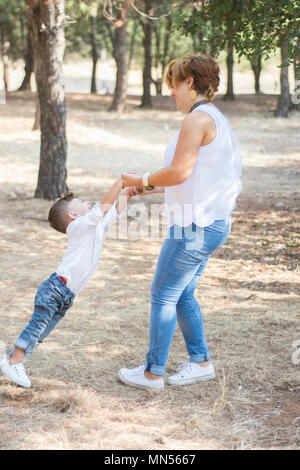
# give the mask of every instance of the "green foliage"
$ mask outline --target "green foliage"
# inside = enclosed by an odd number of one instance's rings
[[[198,52],[204,52],[208,45],[215,56],[229,44],[235,48],[240,58],[243,54],[251,61],[255,61],[260,56],[267,58],[280,44],[283,39],[288,41],[288,55],[291,62],[299,53],[297,44],[300,36],[300,0],[211,0],[188,5],[184,8],[178,8],[174,15],[176,26],[179,31],[186,36],[200,35],[202,40]]]
[[[25,4],[24,0],[0,0],[0,22],[1,34],[7,46],[7,53],[13,62],[23,56],[26,49],[26,42],[27,30],[25,12]]]
[[[91,56],[91,42],[92,26],[91,17],[95,9],[97,10],[97,30],[96,39],[99,49],[105,48],[112,57],[113,55],[113,42],[115,31],[114,25],[103,16],[103,1],[99,0],[87,1],[89,0],[66,0],[65,4],[66,14],[65,34],[66,42],[65,56],[75,53],[79,54],[84,57]],[[161,35],[159,50],[157,50],[155,32],[152,37],[153,63],[158,69],[162,69],[162,62],[168,62],[177,56],[191,51],[192,45],[192,41],[190,37],[183,37],[180,31],[172,25],[169,41],[169,48],[165,57],[164,52],[164,46],[163,42],[168,28],[168,17],[162,16],[162,18],[153,21],[154,29],[158,30],[160,37]],[[134,51],[133,64],[142,67],[144,60],[144,49],[143,40],[144,36],[141,24],[146,19],[131,7],[128,11],[128,23],[127,27],[128,35],[128,52],[130,52],[134,42]],[[154,10],[154,16],[158,17],[171,11],[173,2],[167,0],[161,1],[157,0],[152,2]],[[146,11],[142,2],[134,2],[141,12]]]
[[[214,0],[198,2],[192,2],[185,0],[152,0],[153,15],[162,18],[153,21],[154,30],[152,41],[153,66],[156,70],[156,76],[161,76],[165,64],[176,57],[192,51],[207,52],[214,56],[229,47],[233,47],[239,59],[244,56],[254,64],[258,57],[266,59],[280,46],[281,41],[287,41],[289,62],[300,63],[300,0]],[[96,14],[96,40],[99,50],[106,49],[109,55],[113,56],[113,42],[115,30],[113,23],[108,21],[103,14],[104,0],[65,0],[66,19],[65,23],[66,55],[73,53],[91,57],[92,49],[92,16]],[[12,61],[25,57],[27,30],[24,0],[0,0],[0,28],[7,45],[7,53]],[[131,7],[128,11],[128,51],[134,51],[133,63],[140,67],[143,65],[144,52],[142,23],[147,19]],[[145,1],[135,0],[134,4],[141,12],[145,12]],[[164,46],[164,41],[170,28],[168,51]],[[163,16],[171,11],[171,23],[169,17]]]
[[[100,49],[105,47],[110,52],[112,52],[112,47],[109,41],[109,36],[106,25],[106,21],[101,13],[102,2],[98,1],[91,1],[89,2],[77,0],[66,0],[65,5],[66,18],[65,25],[65,35],[66,45],[65,54],[67,55],[75,52],[78,53],[84,57],[91,55],[92,19],[93,14],[95,14],[97,19],[96,37],[96,41]]]
[[[300,4],[299,0],[262,0],[254,2],[248,2],[243,21],[243,30],[238,34],[237,41],[239,55],[243,54],[251,58],[260,54],[267,58],[284,40],[288,42],[289,65],[297,54],[297,39],[300,33]],[[288,64],[281,64],[285,67]]]
[[[200,39],[198,46],[198,51],[203,53],[209,48],[212,55],[217,55],[228,46],[234,46],[237,32],[241,30],[242,26],[242,17],[245,6],[244,1],[236,0],[215,0],[208,2],[201,2],[181,8],[177,9],[174,14],[176,26],[183,34],[193,36],[197,35]]]

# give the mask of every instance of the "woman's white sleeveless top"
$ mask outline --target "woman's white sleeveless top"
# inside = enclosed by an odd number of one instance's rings
[[[210,115],[215,122],[216,130],[216,137],[210,144],[200,147],[197,159],[190,177],[180,185],[165,187],[165,212],[169,226],[175,224],[181,226],[188,226],[193,222],[197,225],[203,227],[210,225],[216,220],[223,219],[227,217],[235,207],[236,199],[241,190],[241,158],[238,143],[227,119],[216,107],[208,105],[199,105],[193,112],[200,110]],[[179,134],[179,130],[176,135],[168,145],[165,151],[164,157],[165,165],[169,166],[173,160]]]

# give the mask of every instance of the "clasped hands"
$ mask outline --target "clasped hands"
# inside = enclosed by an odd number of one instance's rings
[[[125,173],[121,175],[124,189],[126,187],[130,188],[129,189],[129,193],[131,197],[132,196],[138,195],[143,196],[153,192],[155,192],[155,190],[149,191],[144,189],[142,181],[142,177],[138,175],[135,173]]]

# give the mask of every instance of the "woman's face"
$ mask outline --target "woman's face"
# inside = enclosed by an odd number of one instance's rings
[[[181,82],[173,82],[172,87],[170,91],[170,96],[176,100],[177,110],[187,114],[194,103],[189,94],[190,90],[192,89],[193,79],[190,77],[185,80]]]

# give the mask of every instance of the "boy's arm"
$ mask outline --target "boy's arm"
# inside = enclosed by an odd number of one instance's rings
[[[127,205],[128,201],[131,197],[130,193],[129,188],[128,188],[123,191],[119,197],[110,207],[110,208],[103,218],[102,223],[105,231],[108,230],[109,226],[115,222],[115,220],[120,218],[121,216],[122,211],[124,210]],[[104,207],[108,206],[107,202]]]
[[[108,212],[115,202],[118,197],[120,192],[121,192],[123,184],[122,183],[122,179],[117,179],[111,187],[110,189],[103,197],[100,201],[100,208],[103,215],[104,215]]]
[[[127,188],[121,193],[117,201],[116,206],[116,207],[118,215],[119,217],[123,211],[126,207],[131,197],[131,195],[130,188]]]

